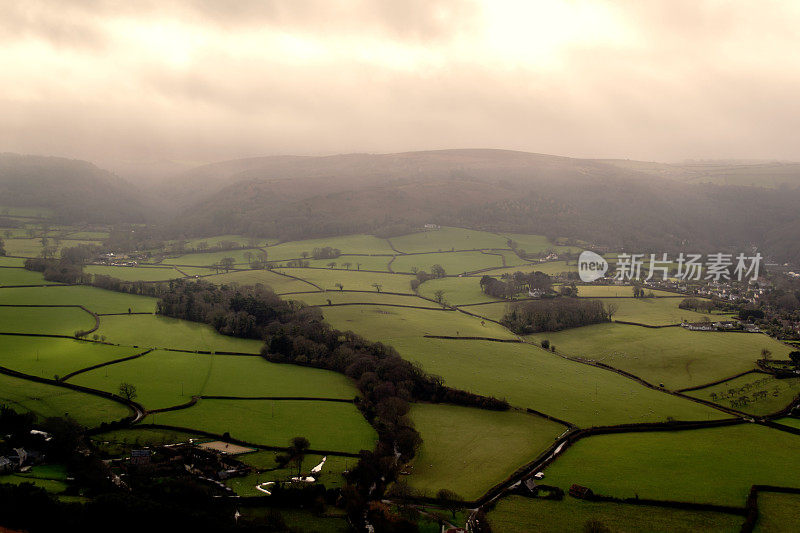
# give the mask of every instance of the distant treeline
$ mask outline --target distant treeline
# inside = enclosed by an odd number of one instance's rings
[[[551,278],[546,274],[538,271],[530,273],[525,273],[518,271],[511,275],[504,275],[502,280],[486,275],[481,278],[480,285],[483,292],[488,295],[497,298],[511,299],[520,292],[527,290],[536,290],[543,294],[551,291],[553,283]]]
[[[523,301],[512,305],[501,321],[502,324],[518,334],[529,334],[547,331],[555,331],[610,321],[614,310],[612,306],[606,306],[599,300],[560,297],[551,299]]]

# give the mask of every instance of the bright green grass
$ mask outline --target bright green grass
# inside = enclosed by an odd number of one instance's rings
[[[111,431],[92,436],[92,440],[100,443],[106,442],[135,447],[140,446],[150,446],[188,442],[191,438],[197,438],[196,435],[188,433],[172,430],[141,427],[136,426],[136,429],[123,429]]]
[[[253,339],[245,339],[219,334],[209,325],[157,315],[120,315],[101,317],[101,324],[97,333],[106,337],[108,342],[131,346],[151,348],[167,348],[189,350],[238,352],[258,354],[264,342]]]
[[[3,333],[30,333],[41,334],[74,335],[76,331],[87,331],[94,327],[95,323],[94,317],[82,309],[78,308],[48,308],[26,307],[0,307],[0,327]]]
[[[500,256],[478,252],[447,252],[445,253],[434,253],[398,256],[392,264],[392,271],[411,273],[413,267],[430,273],[433,265],[441,265],[448,274],[455,275],[487,268],[502,267],[502,260]]]
[[[480,287],[480,278],[476,277],[449,277],[424,281],[418,288],[418,292],[422,295],[433,299],[437,290],[444,290],[444,300],[453,305],[460,305],[491,301],[497,299],[483,293]]]
[[[275,292],[279,294],[294,292],[309,291],[313,291],[317,290],[313,285],[267,270],[245,270],[231,273],[208,276],[202,279],[206,281],[219,285],[230,283],[237,283],[241,285],[250,285],[261,284],[271,288]],[[310,272],[307,270],[299,269],[300,272]]]
[[[155,423],[202,430],[220,434],[229,432],[233,438],[257,444],[277,446],[286,446],[294,436],[304,436],[309,440],[312,448],[356,453],[362,449],[373,449],[377,436],[374,430],[366,421],[353,404],[315,401],[225,400],[201,400],[196,406],[187,409],[156,414]]]
[[[390,239],[395,248],[403,253],[424,252],[432,252],[456,250],[465,250],[499,248],[508,248],[507,238],[492,233],[453,227],[443,227],[438,230],[427,231],[396,237]]]
[[[219,262],[223,259],[229,257],[234,259],[236,265],[240,265],[245,267],[249,264],[248,257],[255,258],[259,256],[260,251],[256,249],[234,249],[225,251],[201,253],[192,253],[164,259],[161,264],[166,265],[209,266]]]
[[[37,383],[0,374],[0,404],[5,404],[17,410],[31,411],[41,418],[64,416],[66,412],[79,423],[91,427],[98,426],[102,422],[109,422],[121,419],[129,415],[129,410],[124,406],[115,402],[87,394],[55,386]]]
[[[687,533],[700,531],[736,533],[744,520],[742,516],[713,512],[705,512],[626,504],[590,502],[567,497],[560,501],[528,498],[521,496],[511,495],[500,500],[494,509],[487,515],[494,531],[505,533],[527,533],[533,531],[544,533],[561,533],[565,531],[584,531],[585,524],[590,521],[599,521],[614,532],[631,533],[645,531],[656,533]]]
[[[52,494],[58,494],[63,492],[67,489],[67,485],[66,481],[46,479],[31,477],[21,474],[12,474],[8,475],[0,475],[0,484],[8,484],[19,485],[25,483],[30,483],[39,488],[41,488]]]
[[[630,321],[650,325],[665,325],[678,324],[684,321],[697,322],[707,319],[718,320],[720,316],[681,309],[678,306],[681,300],[677,298],[646,298],[642,299],[628,298],[597,298],[608,308],[613,305],[617,310],[613,316],[614,320]]]
[[[789,532],[796,531],[800,520],[800,495],[796,494],[788,494],[772,492],[759,492],[757,501],[759,513],[755,531],[760,533],[775,532]]]
[[[467,306],[462,306],[463,310],[473,314],[493,320],[500,321],[504,317],[508,310],[509,302],[503,301],[499,302],[481,305]]]
[[[337,283],[341,283],[345,289],[375,291],[374,283],[381,285],[381,291],[390,292],[411,293],[410,281],[413,275],[401,274],[381,273],[340,270],[292,268],[282,268],[277,271],[298,277],[316,284],[324,289],[335,290]]]
[[[731,407],[753,415],[765,415],[777,412],[790,405],[800,393],[800,378],[784,379],[777,379],[772,376],[759,373],[745,375],[723,383],[686,393],[687,395],[713,402],[726,407]]]
[[[576,253],[580,251],[580,247],[570,246],[566,246],[556,245],[550,242],[545,236],[539,235],[532,235],[512,233],[502,235],[507,239],[512,239],[518,243],[518,247],[528,253],[540,253],[551,249],[560,252],[572,252]],[[503,247],[509,247],[507,245]]]
[[[111,346],[96,343],[67,339],[0,335],[0,365],[17,371],[41,377],[51,378],[55,375],[62,376],[70,372],[101,363],[133,355],[137,351],[133,349]]]
[[[550,262],[535,263],[494,269],[485,273],[481,273],[480,275],[486,274],[491,276],[498,277],[504,274],[512,274],[518,271],[528,273],[536,271],[542,272],[551,275],[556,275],[565,272],[573,272],[578,270],[574,262],[567,263],[566,261],[548,261]]]
[[[134,312],[154,312],[157,299],[149,297],[122,293],[84,286],[65,286],[62,287],[6,288],[0,290],[0,304],[18,305],[23,304],[52,305],[82,305],[96,313],[127,313],[129,308]]]
[[[800,430],[800,419],[791,417],[785,417],[774,421],[780,424],[795,428]]]
[[[626,285],[621,286],[615,285],[578,285],[578,295],[582,297],[595,297],[599,298],[606,297],[624,297],[629,298],[633,296],[633,290],[632,286]],[[652,292],[656,296],[669,296],[676,297],[676,305],[681,299],[681,295],[665,291],[646,289],[647,293]]]
[[[517,337],[501,326],[488,322],[482,324],[480,319],[454,311],[411,309],[374,306],[344,306],[340,307],[322,308],[323,314],[327,321],[336,328],[344,331],[352,330],[376,341],[406,337],[417,338],[427,334],[432,335],[472,337],[488,337],[510,339]]]
[[[516,411],[499,412],[442,404],[415,404],[409,414],[424,442],[412,465],[412,475],[406,479],[409,486],[433,497],[439,489],[449,489],[470,500],[475,499],[492,487],[532,460],[552,444],[555,438],[565,430],[565,426],[540,417]]]
[[[107,275],[119,279],[127,281],[164,281],[172,279],[185,277],[184,275],[173,268],[135,267],[127,267],[96,265],[89,265],[84,268],[84,272],[88,274]]]
[[[752,424],[745,424],[735,426],[684,431],[599,435],[580,440],[570,448],[545,471],[547,483],[567,489],[574,483],[589,487],[596,493],[613,496],[676,500],[737,506],[743,506],[750,488],[754,484],[785,486],[800,486],[800,463],[795,459],[800,451],[800,438],[791,434]]]
[[[324,268],[329,268],[331,262],[335,263],[334,269],[347,270],[368,270],[389,272],[388,267],[389,261],[393,258],[386,256],[365,256],[343,255],[334,259],[308,259],[309,267]],[[345,264],[349,262],[349,267]]]
[[[459,313],[417,310],[395,309],[337,307],[323,310],[326,320],[340,330],[352,330],[374,341],[384,342],[396,348],[404,358],[419,363],[429,373],[443,377],[449,386],[506,399],[513,405],[532,408],[583,426],[636,422],[664,421],[669,416],[682,420],[704,420],[725,417],[721,412],[695,403],[649,389],[612,372],[569,361],[530,345],[481,341],[425,339],[422,334],[476,336],[514,338],[507,330],[491,322],[481,325],[481,320]]]
[[[369,235],[350,235],[345,236],[287,242],[267,247],[270,260],[281,260],[301,258],[302,252],[308,252],[310,258],[314,248],[320,248],[329,247],[339,249],[342,254],[395,254],[386,240]]]
[[[23,268],[0,268],[0,286],[29,285],[52,283],[45,281],[43,275],[40,273],[27,270]]]
[[[23,258],[0,256],[0,266],[17,267],[23,267],[25,259]]]
[[[334,290],[335,291],[318,292],[285,296],[284,299],[300,301],[310,305],[316,305],[327,306],[329,299],[333,304],[344,303],[360,303],[406,305],[425,307],[435,309],[442,308],[439,304],[414,296],[408,296],[388,294],[381,294],[374,292],[342,292]]]
[[[769,348],[777,359],[787,358],[790,349],[765,335],[744,333],[706,332],[693,332],[679,327],[655,329],[629,325],[604,323],[561,331],[541,333],[531,337],[537,340],[548,339],[560,352],[595,360],[628,371],[654,384],[664,383],[667,388],[677,389],[695,386],[721,379],[754,368],[762,348]]]

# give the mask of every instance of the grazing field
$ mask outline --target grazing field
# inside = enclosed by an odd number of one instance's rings
[[[487,318],[491,320],[500,321],[504,317],[508,310],[510,302],[506,301],[502,301],[498,302],[481,305],[467,306],[462,306],[463,310],[476,315]]]
[[[92,439],[97,444],[108,443],[107,446],[116,445],[123,448],[127,448],[143,446],[156,446],[161,445],[187,442],[193,438],[198,438],[193,434],[171,430],[148,428],[135,426],[135,429],[124,429],[114,430],[96,435],[92,435]]]
[[[304,240],[281,243],[267,247],[270,261],[301,258],[303,252],[307,252],[309,259],[314,249],[327,247],[339,249],[342,254],[376,254],[391,255],[396,253],[391,248],[386,240],[370,235],[350,235],[346,236]],[[339,259],[330,259],[337,261]]]
[[[667,388],[677,389],[701,385],[754,368],[762,348],[769,348],[777,359],[786,359],[790,348],[764,335],[759,334],[720,332],[693,332],[679,327],[655,329],[629,325],[605,323],[561,331],[536,334],[530,338],[537,340],[548,339],[560,352],[598,361],[630,372],[654,384],[664,383]]]
[[[256,249],[233,249],[229,250],[216,252],[193,253],[167,258],[162,261],[162,265],[210,266],[221,261],[223,258],[233,258],[236,265],[248,267],[249,263],[249,258],[258,258],[262,250]]]
[[[389,263],[393,257],[385,256],[342,255],[333,259],[307,259],[309,267],[318,268],[332,268],[328,265],[335,263],[333,269],[344,270],[367,271],[371,270],[376,271],[389,272]],[[280,266],[286,266],[285,264]]]
[[[157,299],[149,297],[115,292],[87,286],[65,286],[61,287],[5,288],[0,291],[0,304],[15,305],[82,305],[97,314],[112,313],[127,313],[130,308],[134,312],[154,312]]]
[[[398,256],[392,264],[392,271],[411,273],[413,268],[430,273],[433,265],[441,265],[447,274],[454,275],[490,268],[502,267],[502,258],[496,255],[474,251],[475,252],[430,253]]]
[[[719,315],[713,315],[678,308],[681,298],[646,298],[642,299],[630,298],[596,298],[608,307],[613,306],[618,310],[613,314],[613,319],[651,325],[666,325],[679,324],[685,321],[690,322],[699,322],[705,319],[716,320],[723,318]]]
[[[789,406],[800,394],[800,378],[782,379],[777,379],[771,375],[759,373],[751,373],[719,384],[686,393],[687,395],[713,402],[726,407],[731,407],[752,415],[761,416],[777,412]]]
[[[0,267],[23,267],[25,259],[23,258],[10,257],[4,256],[0,256]]]
[[[43,207],[30,207],[8,206],[0,206],[0,213],[3,216],[41,218],[52,217],[54,213],[51,208]]]
[[[800,419],[791,417],[785,417],[774,421],[786,426],[792,427],[800,430]]]
[[[202,278],[202,280],[219,285],[230,283],[237,283],[241,285],[248,285],[261,284],[271,288],[276,293],[281,294],[304,291],[313,291],[318,289],[311,284],[288,277],[269,270],[245,270],[223,274],[213,275]]]
[[[54,375],[63,376],[68,373],[90,366],[136,354],[137,350],[84,341],[67,339],[0,335],[0,366],[28,374],[52,379]]]
[[[106,337],[107,342],[125,345],[149,348],[168,348],[186,350],[237,352],[258,354],[264,342],[258,340],[238,338],[220,334],[210,325],[157,315],[118,315],[101,317],[101,324],[97,333]]]
[[[45,280],[42,273],[27,270],[23,268],[0,268],[0,287],[4,286],[25,285],[32,285],[49,283],[53,283]]]
[[[119,279],[127,281],[163,281],[172,279],[185,277],[183,274],[174,268],[144,267],[130,267],[116,266],[94,265],[89,265],[83,268],[86,274],[107,275]]]
[[[580,252],[581,248],[577,246],[569,246],[557,245],[551,242],[544,235],[533,235],[512,233],[503,235],[504,238],[513,240],[517,243],[519,248],[523,250],[527,253],[540,253],[549,250],[554,250],[559,253],[563,252],[576,253]]]
[[[406,479],[409,486],[430,496],[434,496],[439,489],[450,489],[466,499],[475,499],[518,469],[534,459],[549,446],[567,427],[540,417],[516,411],[499,412],[442,404],[414,404],[409,415],[424,441],[411,467],[411,475]]]
[[[5,404],[17,410],[34,412],[39,418],[62,416],[67,414],[79,423],[89,427],[99,426],[103,422],[110,422],[124,418],[130,414],[129,409],[118,403],[106,399],[56,386],[37,383],[0,374],[0,405]]]
[[[221,235],[219,236],[195,238],[183,241],[187,248],[197,248],[200,243],[205,243],[212,248],[218,246],[224,241],[237,243],[237,245],[242,246],[255,247],[264,246],[268,241],[262,238],[252,238],[240,235]],[[177,241],[171,241],[167,244],[173,244]]]
[[[488,272],[479,274],[481,275],[485,274],[497,277],[503,274],[512,274],[518,271],[528,273],[537,271],[545,273],[549,275],[556,275],[565,272],[577,272],[577,266],[573,260],[569,264],[565,261],[547,261],[549,262],[534,263],[494,269]]]
[[[757,501],[759,514],[754,531],[760,533],[764,533],[786,531],[795,531],[800,521],[800,495],[771,492],[759,492]]]
[[[441,229],[414,233],[389,239],[396,249],[403,253],[432,252],[458,250],[493,249],[508,248],[507,238],[493,233],[453,227],[442,227]]]
[[[578,291],[578,296],[583,297],[601,298],[606,297],[618,297],[633,298],[633,287],[629,285],[577,285]],[[675,297],[677,305],[685,296],[665,291],[646,289],[646,293],[653,292],[654,296],[662,297]]]
[[[5,240],[6,255],[26,257],[37,257],[41,254],[43,247],[40,238],[14,238]],[[58,241],[58,250],[83,244],[94,245],[100,245],[100,241],[88,240],[81,240],[63,239]],[[51,240],[49,245],[56,245],[55,241]]]
[[[545,471],[547,483],[567,489],[574,483],[589,487],[596,493],[613,496],[676,500],[736,506],[743,506],[752,484],[800,487],[800,463],[795,459],[800,451],[800,440],[797,436],[761,426],[746,423],[735,426],[684,431],[602,435],[582,439],[570,448]]]
[[[95,320],[93,316],[82,309],[75,307],[66,308],[28,307],[0,307],[0,330],[5,333],[51,334],[72,336],[77,331],[87,331],[93,328],[95,324]]]
[[[441,305],[416,296],[411,296],[387,294],[381,294],[374,292],[349,292],[332,290],[334,291],[317,292],[284,296],[284,299],[291,300],[300,301],[308,305],[328,306],[328,299],[334,304],[349,303],[356,303],[392,305],[400,305],[424,307],[434,309],[441,309]]]
[[[493,301],[497,299],[486,294],[481,290],[479,277],[447,277],[445,278],[434,279],[423,282],[418,288],[418,293],[429,298],[434,298],[435,293],[438,289],[444,291],[444,298],[450,305],[461,305]]]
[[[373,449],[378,436],[353,404],[315,401],[271,400],[202,400],[192,408],[156,414],[155,423],[191,428],[219,434],[229,432],[233,438],[256,444],[276,446],[286,446],[294,436],[304,436],[310,441],[312,449],[317,449],[356,453],[362,449]],[[151,415],[145,422],[153,422]]]
[[[501,499],[487,516],[494,531],[506,533],[525,533],[533,531],[544,533],[560,533],[566,531],[585,531],[586,522],[597,521],[619,533],[631,533],[643,531],[663,533],[687,533],[701,531],[724,533],[738,533],[744,520],[743,516],[707,511],[694,511],[608,502],[604,503],[580,500],[567,496],[561,501],[529,498],[513,495]]]
[[[281,268],[276,271],[291,275],[308,281],[328,290],[338,290],[337,283],[341,283],[346,290],[362,290],[378,292],[374,284],[381,285],[381,292],[390,292],[411,293],[410,281],[414,276],[406,274],[397,274],[325,269],[289,268]]]
[[[68,232],[65,236],[70,239],[77,240],[83,240],[102,241],[109,238],[110,234],[108,232],[100,231],[76,231],[74,232]]]

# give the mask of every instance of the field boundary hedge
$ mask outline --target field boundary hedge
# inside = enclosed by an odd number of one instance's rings
[[[72,372],[60,377],[59,381],[65,381],[75,376],[76,375],[90,371],[107,366],[135,359],[143,356],[153,351],[153,349],[148,349],[146,351],[129,356],[101,363],[80,369]]]
[[[612,323],[637,326],[654,329],[666,328],[675,327],[680,327],[680,323],[663,325],[659,325],[647,324],[629,321],[617,320],[613,320]]]
[[[697,386],[677,390],[676,392],[682,393],[694,391],[721,384],[726,382],[746,375],[752,373],[758,373],[767,375],[771,375],[770,374],[761,370],[751,369],[737,374],[730,377],[725,378]]]
[[[517,339],[505,339],[489,337],[473,336],[452,336],[438,335],[426,334],[422,336],[425,338],[439,339],[452,340],[476,340],[497,342],[508,343],[524,343],[524,341]]]
[[[434,311],[455,311],[455,309],[450,308],[417,306],[405,304],[382,303],[372,302],[343,302],[339,303],[307,305],[306,307],[315,308],[321,308],[343,306],[367,306],[396,307]]]
[[[759,492],[771,492],[789,494],[796,494],[800,495],[800,488],[772,486],[768,485],[753,485],[750,490],[745,508],[747,512],[745,521],[740,530],[741,533],[752,533],[755,527],[759,517],[758,496]]]

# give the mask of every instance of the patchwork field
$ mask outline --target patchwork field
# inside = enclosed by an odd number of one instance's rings
[[[439,489],[450,489],[466,499],[476,499],[490,487],[500,482],[545,450],[567,427],[540,417],[516,411],[498,412],[448,405],[414,404],[410,415],[423,440],[422,446],[410,469],[412,473],[406,480],[410,487],[433,497]]]
[[[642,299],[628,298],[597,298],[607,306],[614,306],[617,310],[612,319],[658,326],[677,324],[685,322],[699,322],[706,319],[714,321],[726,318],[719,315],[713,315],[678,308],[681,299],[675,298],[646,298]]]
[[[129,309],[133,312],[144,312],[151,313],[155,311],[156,299],[143,296],[114,292],[87,286],[65,286],[62,287],[6,288],[0,290],[0,304],[15,305],[83,305],[93,312],[98,314],[113,313],[127,313]]]
[[[549,275],[557,275],[566,272],[577,272],[577,267],[574,261],[569,262],[562,260],[557,261],[552,261],[507,267],[495,269],[485,273],[492,276],[500,276],[503,274],[512,274],[518,271],[528,273],[537,271],[545,273]],[[483,275],[484,273],[479,274]]]
[[[434,298],[436,291],[440,290],[444,291],[444,298],[450,305],[461,305],[492,301],[497,299],[488,295],[481,290],[479,277],[469,277],[450,277],[428,280],[421,284],[418,289],[419,294],[429,298]]]
[[[3,333],[51,334],[72,336],[78,331],[87,331],[93,328],[95,324],[95,319],[91,314],[80,308],[74,307],[61,308],[55,307],[0,307],[0,327]]]
[[[772,492],[760,492],[758,495],[758,505],[759,513],[758,520],[756,524],[755,532],[762,533],[781,531],[791,531],[797,528],[797,524],[800,523],[800,495],[796,494],[788,494]]]
[[[267,270],[247,270],[224,274],[212,275],[204,277],[204,281],[220,285],[222,284],[235,283],[242,285],[248,285],[261,284],[271,288],[276,294],[281,294],[304,291],[313,291],[318,289],[311,284]]]
[[[725,378],[753,368],[762,348],[769,348],[777,359],[787,358],[790,348],[764,335],[747,333],[693,332],[679,327],[655,329],[621,324],[598,324],[564,331],[537,334],[531,337],[537,341],[548,339],[560,352],[598,361],[625,370],[656,384],[663,383],[669,390],[695,386]]]
[[[454,252],[450,253],[432,253],[398,256],[391,265],[394,272],[412,272],[412,267],[430,273],[433,265],[441,265],[447,274],[454,275],[490,268],[503,267],[502,256],[479,252]]]
[[[795,435],[747,423],[735,426],[687,431],[605,435],[594,436],[580,441],[566,450],[556,462],[545,470],[547,483],[567,489],[574,483],[589,487],[596,493],[621,497],[633,497],[676,500],[739,506],[744,504],[751,485],[760,484],[797,487],[800,464],[795,460],[800,448],[800,440]]]
[[[391,255],[395,253],[391,248],[386,240],[369,235],[351,235],[347,236],[287,242],[266,247],[270,260],[281,260],[301,258],[303,252],[308,252],[310,258],[314,248],[322,248],[327,247],[339,249],[342,254],[380,254]]]
[[[459,250],[490,249],[497,248],[508,248],[507,238],[497,234],[460,228],[448,227],[442,227],[441,229],[410,234],[389,239],[395,248],[403,253],[432,252]]]
[[[374,284],[381,285],[381,292],[390,292],[411,293],[410,282],[413,276],[405,274],[379,273],[341,270],[321,269],[282,268],[277,271],[288,274],[308,281],[326,290],[338,290],[337,283],[341,283],[346,290],[362,290],[378,292]]]
[[[304,436],[310,441],[312,449],[320,449],[356,453],[362,449],[373,449],[377,435],[353,404],[314,401],[228,400],[201,400],[196,406],[186,409],[151,415],[146,422],[193,428],[219,434],[229,432],[234,438],[257,444],[277,446],[285,446],[294,436]]]
[[[434,309],[441,309],[441,305],[415,296],[409,296],[389,294],[381,294],[374,292],[344,292],[332,290],[331,291],[289,295],[285,296],[285,299],[303,302],[308,305],[314,305],[327,306],[329,301],[334,304],[355,303],[412,306],[424,307]]]
[[[124,267],[97,265],[89,265],[84,268],[84,272],[97,275],[107,275],[119,279],[127,281],[163,281],[172,279],[185,277],[184,274],[173,268],[141,267]]]
[[[726,407],[731,407],[756,416],[762,416],[777,412],[789,406],[800,394],[800,378],[786,379],[777,379],[770,375],[758,373],[751,373],[719,384],[686,393],[687,395],[713,402]]]
[[[50,283],[46,281],[41,273],[27,270],[23,268],[0,268],[0,286],[30,285]]]

